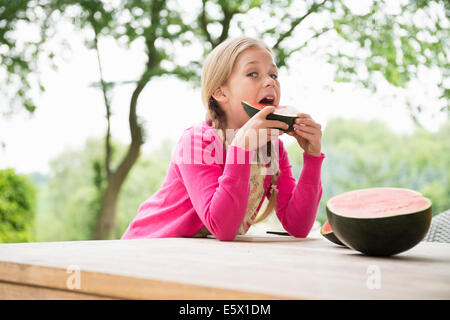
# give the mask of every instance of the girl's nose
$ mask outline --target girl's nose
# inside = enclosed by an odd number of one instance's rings
[[[271,76],[267,76],[265,80],[264,81],[264,87],[275,87],[275,81]]]

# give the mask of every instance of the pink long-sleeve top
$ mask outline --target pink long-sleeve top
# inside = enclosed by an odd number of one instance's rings
[[[192,237],[204,226],[219,240],[234,240],[246,212],[250,190],[250,170],[255,151],[229,145],[226,153],[215,129],[204,121],[185,130],[172,155],[167,174],[159,190],[140,205],[137,215],[129,225],[121,239],[176,237]],[[280,173],[277,183],[278,192],[276,214],[285,230],[295,237],[306,237],[312,228],[322,194],[321,179],[321,167],[325,155],[313,156],[303,153],[303,166],[298,182],[293,176],[287,152],[284,147],[282,140],[278,139],[278,161]],[[270,175],[267,175],[264,183],[265,197],[269,198],[271,184]],[[263,196],[257,210],[259,210],[263,202]]]

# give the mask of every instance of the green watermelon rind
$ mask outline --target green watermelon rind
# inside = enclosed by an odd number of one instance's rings
[[[334,233],[333,231],[327,232],[323,232],[322,228],[320,234],[328,240],[340,246],[346,247],[346,245],[340,241]]]
[[[289,129],[279,129],[285,132],[289,132],[294,130],[293,125],[295,123],[295,119],[299,117],[295,116],[288,116],[275,113],[271,113],[265,118],[268,120],[276,120],[281,121],[289,125]],[[260,110],[252,106],[247,102],[246,101],[242,101],[241,103],[244,109],[249,117],[253,117],[254,115],[260,111]]]
[[[424,238],[427,233],[431,223],[432,213],[431,201],[430,205],[426,208],[417,212],[376,218],[362,218],[346,217],[331,211],[327,203],[326,210],[328,219],[331,227],[336,236],[342,242],[347,246],[364,254],[372,256],[389,256],[401,253],[412,248],[416,245]]]

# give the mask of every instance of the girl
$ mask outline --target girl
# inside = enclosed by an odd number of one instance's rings
[[[121,239],[168,237],[202,237],[211,234],[220,240],[233,240],[237,234],[245,234],[251,225],[264,219],[275,209],[276,214],[286,231],[297,237],[306,237],[314,222],[322,191],[320,175],[322,163],[325,156],[321,151],[321,127],[307,114],[299,113],[293,131],[287,133],[295,138],[303,151],[303,166],[298,183],[293,176],[287,153],[279,137],[287,127],[286,123],[266,119],[267,115],[275,111],[280,101],[280,85],[277,78],[277,70],[271,50],[260,40],[244,37],[227,40],[215,48],[208,56],[203,67],[201,91],[203,103],[207,110],[206,120],[185,130],[173,154],[166,177],[159,191],[154,194],[139,207],[137,214]],[[241,106],[242,101],[267,103],[265,107],[250,119]],[[264,212],[256,218],[265,196],[270,200]],[[259,161],[265,154],[271,158],[271,163]]]

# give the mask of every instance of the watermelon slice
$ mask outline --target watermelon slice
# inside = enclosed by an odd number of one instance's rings
[[[420,242],[425,236],[430,226],[432,215],[432,204],[430,200],[414,190],[398,188],[370,188],[347,192],[332,198],[327,202],[326,209],[329,222],[332,229],[338,239],[347,246],[368,255],[381,256],[390,256],[410,249]]]
[[[346,247],[345,246],[345,244],[344,244],[337,238],[332,229],[330,225],[328,220],[327,220],[322,227],[320,231],[321,235],[323,236],[330,241],[338,245]]]
[[[289,128],[285,130],[281,129],[285,132],[289,132],[294,130],[293,125],[297,116],[298,112],[295,108],[288,106],[273,106],[276,108],[275,112],[268,115],[265,119],[272,120],[278,120],[283,122],[289,125]],[[251,102],[242,101],[241,103],[248,116],[251,118],[265,107],[270,105],[266,104],[254,102],[250,103]]]

